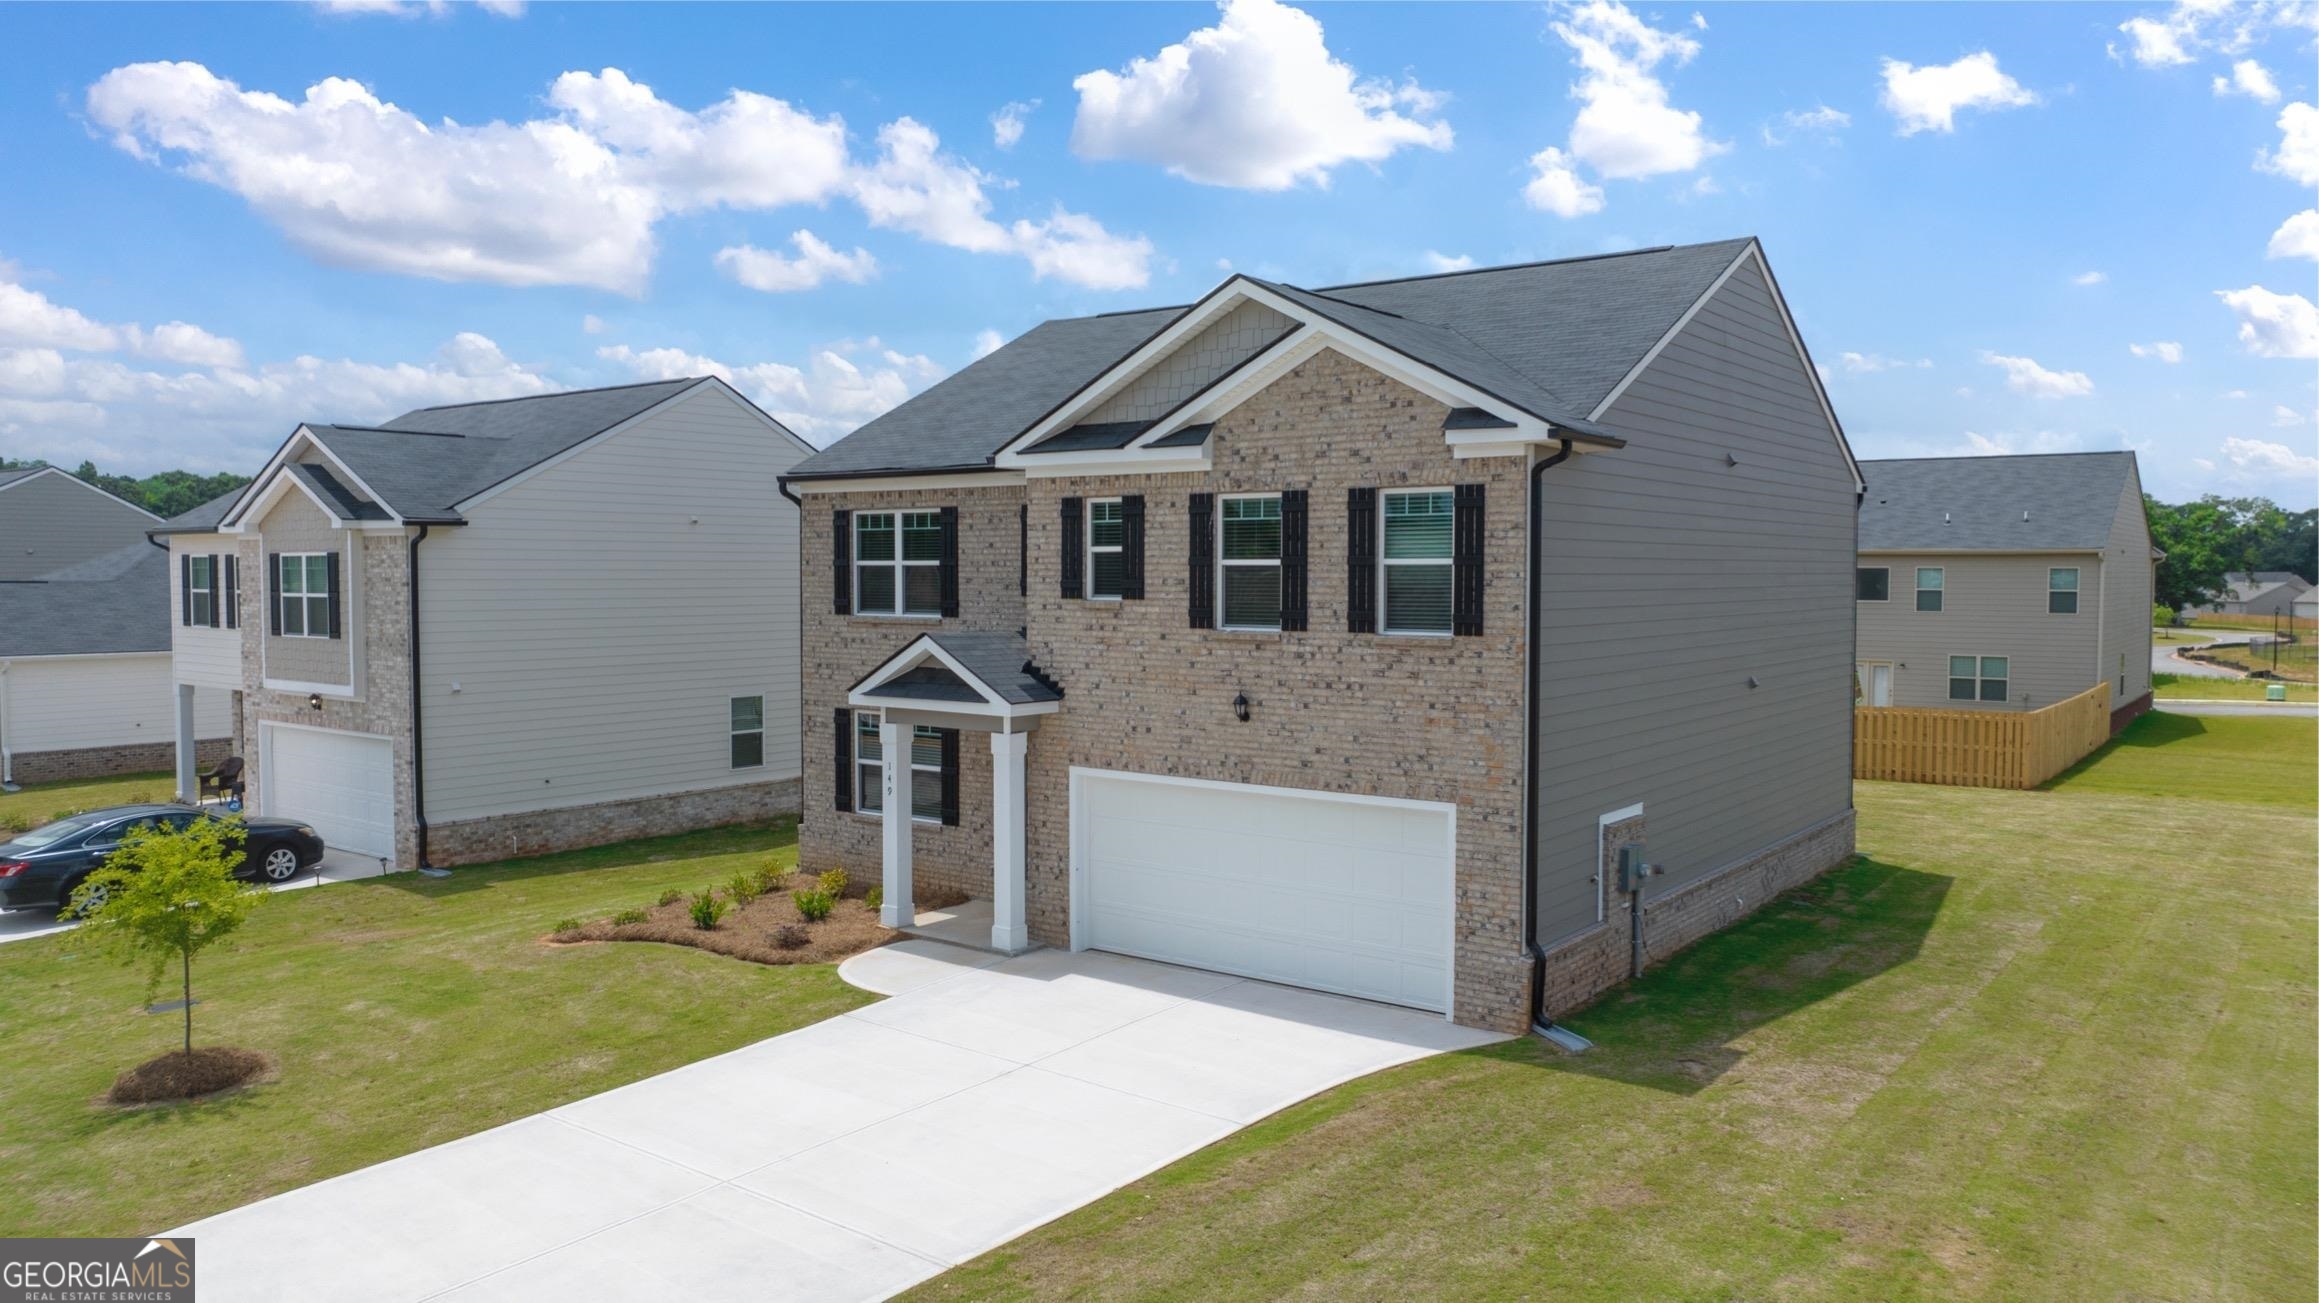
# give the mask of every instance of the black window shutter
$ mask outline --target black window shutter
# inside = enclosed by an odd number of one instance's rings
[[[852,511],[845,509],[837,509],[832,512],[833,528],[832,540],[834,613],[843,615],[852,613]]]
[[[1485,487],[1479,483],[1455,486],[1453,501],[1453,635],[1476,636],[1483,634],[1483,551]]]
[[[842,813],[855,809],[853,786],[855,769],[853,752],[854,738],[853,711],[840,707],[834,711],[834,808]]]
[[[281,636],[281,612],[282,606],[281,589],[280,554],[269,553],[265,555],[268,585],[268,631],[273,636]]]
[[[225,606],[224,619],[226,628],[238,628],[239,616],[239,590],[238,557],[230,554],[224,558],[225,572]]]
[[[180,624],[186,626],[192,626],[192,586],[190,563],[192,558],[190,554],[180,555]]]
[[[1308,581],[1307,548],[1308,496],[1306,490],[1284,490],[1281,496],[1281,625],[1282,631],[1306,631],[1308,622]]]
[[[221,565],[221,557],[217,554],[208,554],[209,574],[208,589],[211,600],[208,624],[214,629],[221,626],[223,616],[222,607],[223,583]]]
[[[1020,595],[1027,597],[1028,547],[1028,506],[1025,502],[1019,507],[1018,576],[1018,589]]]
[[[1065,497],[1060,500],[1060,595],[1066,599],[1085,597],[1084,577],[1083,501],[1080,497]]]
[[[1189,542],[1188,547],[1189,627],[1207,629],[1215,626],[1214,579],[1214,554],[1215,540],[1213,523],[1214,497],[1213,493],[1194,493],[1189,496]]]
[[[1348,632],[1361,634],[1374,633],[1377,625],[1378,529],[1377,490],[1373,487],[1352,487],[1348,491],[1347,573]]]
[[[944,826],[957,826],[960,822],[960,755],[961,735],[958,729],[941,729],[940,733],[941,763],[940,820]]]
[[[1123,525],[1123,572],[1122,597],[1131,600],[1144,599],[1144,499],[1140,496],[1125,496],[1121,501]]]
[[[940,542],[940,613],[943,618],[957,618],[960,613],[960,592],[958,568],[958,509],[954,506],[941,507],[939,514]]]
[[[342,635],[343,598],[341,580],[341,558],[339,552],[326,553],[326,584],[329,602],[328,630],[330,639],[340,639]]]

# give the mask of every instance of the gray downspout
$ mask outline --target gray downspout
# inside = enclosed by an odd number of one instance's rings
[[[1532,1029],[1546,1035],[1553,1025],[1543,1012],[1543,973],[1545,954],[1536,937],[1536,901],[1538,893],[1538,846],[1537,819],[1540,719],[1537,684],[1543,617],[1538,594],[1543,558],[1543,473],[1567,459],[1573,450],[1571,440],[1561,438],[1557,452],[1531,466],[1529,493],[1529,536],[1526,603],[1528,658],[1524,698],[1527,706],[1524,763],[1522,937],[1532,965],[1528,1019]]]
[[[423,872],[431,870],[428,848],[428,824],[425,812],[423,753],[423,700],[421,680],[421,647],[419,605],[419,545],[429,534],[430,526],[422,524],[409,543],[408,568],[408,633],[410,668],[410,698],[414,808],[418,869]]]

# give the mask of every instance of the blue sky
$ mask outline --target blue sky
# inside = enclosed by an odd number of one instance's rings
[[[2319,124],[2312,6],[2090,5],[1313,5],[1236,4],[843,6],[285,5],[0,8],[0,176],[0,452],[123,469],[252,469],[299,419],[372,420],[427,403],[716,370],[822,443],[1045,317],[1189,301],[1236,267],[1308,286],[1743,234],[1759,235],[1862,457],[2133,447],[2160,496],[2259,492],[2298,508],[2315,502]]]

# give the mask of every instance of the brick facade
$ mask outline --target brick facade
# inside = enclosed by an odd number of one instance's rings
[[[112,746],[13,754],[9,761],[14,782],[31,784],[90,779],[141,773],[161,774],[174,769],[176,752],[175,742],[150,742]],[[198,767],[205,773],[233,751],[230,737],[199,740],[196,750]],[[174,786],[174,778],[162,778],[156,799],[168,800]]]
[[[429,857],[434,865],[446,867],[556,852],[724,825],[765,821],[798,811],[799,779],[785,780],[560,809],[528,812],[429,826]]]

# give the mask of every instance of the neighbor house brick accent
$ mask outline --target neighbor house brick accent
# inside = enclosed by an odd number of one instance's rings
[[[788,779],[765,783],[721,788],[567,808],[543,810],[430,826],[429,855],[434,865],[448,867],[542,854],[726,825],[763,822],[798,811],[799,779]]]
[[[166,771],[175,764],[175,743],[169,741],[15,754],[10,757],[11,774],[18,783],[44,783]],[[198,765],[206,772],[232,751],[231,738],[201,739],[197,745]],[[156,780],[163,785],[156,797],[167,800],[167,779]]]

